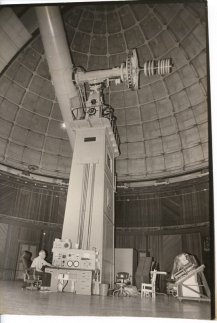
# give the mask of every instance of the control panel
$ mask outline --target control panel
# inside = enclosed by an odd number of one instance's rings
[[[52,264],[56,267],[75,269],[95,270],[96,268],[96,251],[94,250],[72,249],[71,246],[70,240],[65,240],[55,239],[53,246],[52,253],[53,251],[53,259]]]

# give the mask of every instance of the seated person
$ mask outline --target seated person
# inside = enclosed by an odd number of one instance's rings
[[[51,274],[49,273],[44,272],[46,266],[47,267],[53,267],[53,265],[49,263],[45,260],[46,256],[46,254],[45,250],[41,250],[39,253],[39,256],[34,259],[30,267],[35,269],[35,275],[40,277],[38,278],[42,280],[42,285],[43,287],[48,286],[46,287],[50,286],[50,284]]]
[[[42,250],[39,252],[39,256],[34,259],[31,265],[31,268],[35,268],[36,272],[39,272],[40,273],[44,271],[44,267],[47,266],[52,267],[52,265],[45,260],[46,256],[46,252],[43,250]]]

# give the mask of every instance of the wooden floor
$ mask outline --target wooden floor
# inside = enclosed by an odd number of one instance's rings
[[[90,296],[76,295],[69,293],[48,293],[36,291],[22,290],[21,285],[23,283],[16,281],[0,281],[0,314],[15,314],[50,315],[85,316],[121,316],[144,317],[161,317],[199,319],[211,319],[211,307],[210,303],[194,301],[184,301],[180,302],[172,296],[157,295],[155,302],[152,299],[136,297]]]

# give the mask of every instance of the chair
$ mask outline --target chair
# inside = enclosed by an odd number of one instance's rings
[[[152,296],[153,299],[155,299],[156,295],[156,280],[157,274],[163,275],[167,275],[167,272],[157,271],[156,269],[152,271],[151,272],[151,283],[142,283],[141,286],[141,297],[145,296],[146,297]]]
[[[130,277],[129,273],[123,272],[118,272],[116,276],[116,284],[117,288],[118,289],[114,290],[113,295],[122,296],[129,296],[129,292],[125,290],[125,287],[130,284]]]
[[[30,269],[26,269],[24,273],[24,282],[26,286],[25,288],[31,290],[39,290],[42,282],[40,275],[37,275],[36,272],[35,268],[28,268]]]
[[[156,296],[156,291],[155,286],[156,282],[157,270],[153,270],[155,271],[151,271],[151,283],[142,283],[141,286],[141,297],[146,296],[144,297],[149,297],[151,295],[154,300]]]

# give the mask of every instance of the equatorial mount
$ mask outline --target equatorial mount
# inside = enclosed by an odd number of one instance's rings
[[[111,125],[117,141],[119,142],[116,124],[116,119],[113,108],[104,102],[103,91],[104,87],[109,87],[110,82],[114,80],[116,84],[123,82],[127,85],[128,88],[135,90],[139,88],[139,78],[140,72],[144,72],[144,75],[149,77],[155,75],[162,75],[169,74],[172,70],[172,61],[170,58],[159,60],[153,60],[145,62],[143,68],[139,68],[137,52],[134,48],[128,55],[125,62],[118,67],[110,69],[91,71],[86,72],[83,68],[79,68],[74,69],[73,80],[79,89],[82,106],[73,108],[72,113],[75,120],[87,119],[90,123],[92,119],[94,119],[103,117],[109,119]]]
[[[108,86],[110,81],[115,81],[117,84],[121,82],[125,82],[129,88],[134,90],[139,88],[139,74],[143,71],[145,76],[161,75],[165,75],[171,73],[173,65],[172,64],[172,59],[168,58],[159,60],[152,60],[145,62],[143,68],[139,67],[137,53],[134,48],[128,55],[125,63],[122,63],[120,67],[110,69],[91,71],[87,72],[83,70],[79,69],[74,71],[74,79],[75,83],[79,86],[82,84],[87,83],[90,85],[104,83]]]

